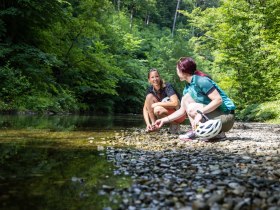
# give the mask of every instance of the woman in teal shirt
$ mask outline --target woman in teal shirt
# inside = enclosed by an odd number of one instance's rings
[[[202,115],[197,112],[198,109],[200,111],[211,119],[221,119],[222,123],[222,128],[221,133],[216,136],[215,139],[225,138],[225,132],[229,131],[233,127],[234,121],[234,111],[236,108],[234,104],[230,98],[226,94],[215,82],[208,77],[196,75],[196,65],[195,61],[191,58],[187,57],[183,57],[178,61],[177,66],[177,74],[181,81],[186,81],[187,85],[184,91],[186,94],[182,97],[181,108],[174,113],[164,118],[160,119],[155,122],[155,125],[160,128],[164,124],[177,119],[181,116],[187,113],[189,119],[192,126],[192,130],[183,135],[178,136],[183,140],[195,139],[195,129],[199,122],[203,121]]]

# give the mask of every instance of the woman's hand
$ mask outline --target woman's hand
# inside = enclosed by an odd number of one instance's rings
[[[153,126],[150,124],[146,126],[146,130],[144,131],[148,132],[151,131]]]
[[[156,120],[156,123],[155,121],[154,125],[156,128],[157,129],[161,128],[165,123],[169,122],[168,118],[166,117],[164,117],[164,118]]]
[[[150,124],[146,126],[146,130],[144,131],[148,132],[152,132],[158,129],[155,127],[157,126],[153,125]]]
[[[202,119],[202,115],[198,113],[196,113],[196,115],[194,119],[194,128],[193,129],[195,130],[199,123]]]

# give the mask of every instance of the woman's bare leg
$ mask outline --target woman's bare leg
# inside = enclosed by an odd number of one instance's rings
[[[168,114],[168,110],[165,108],[161,106],[156,106],[154,109],[154,115],[158,118],[162,118],[167,116]]]
[[[195,130],[195,124],[194,120],[196,115],[197,115],[197,110],[199,110],[203,109],[203,106],[205,105],[198,103],[190,103],[189,105],[188,103],[187,112],[188,116],[193,130]]]
[[[155,122],[156,118],[155,114],[154,113],[154,109],[152,108],[152,104],[158,102],[158,100],[152,95],[154,94],[149,94],[146,96],[145,105],[146,103],[146,108],[148,112],[149,116],[150,119],[152,124]]]

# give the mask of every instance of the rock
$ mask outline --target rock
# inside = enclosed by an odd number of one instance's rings
[[[210,206],[211,206],[215,203],[223,204],[221,203],[223,203],[223,199],[224,197],[222,195],[214,194],[207,200],[207,204]]]
[[[199,200],[197,200],[193,202],[192,205],[192,209],[195,210],[209,210],[209,206],[204,202]]]
[[[237,123],[233,129],[226,134],[230,140],[208,144],[197,140],[189,142],[182,142],[174,135],[168,134],[165,128],[156,133],[147,134],[138,129],[131,132],[127,131],[121,134],[114,141],[116,145],[129,144],[130,148],[109,147],[105,150],[107,159],[115,165],[115,175],[122,175],[127,174],[132,180],[132,186],[124,189],[111,189],[104,194],[119,195],[123,202],[119,205],[120,209],[177,209],[184,210],[199,209],[224,210],[241,209],[279,209],[280,203],[279,191],[280,166],[280,144],[278,135],[272,132],[273,126],[268,126],[262,129],[265,124],[251,123]]]

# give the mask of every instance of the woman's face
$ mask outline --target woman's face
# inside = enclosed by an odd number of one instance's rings
[[[179,76],[180,81],[182,81],[186,80],[184,74],[180,71],[178,67],[176,67],[178,78]]]
[[[160,85],[160,77],[157,71],[152,71],[151,73],[150,71],[149,78],[148,80],[151,85],[156,86]]]

